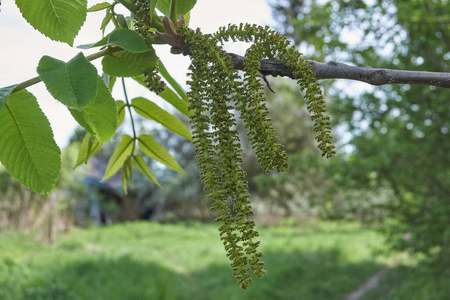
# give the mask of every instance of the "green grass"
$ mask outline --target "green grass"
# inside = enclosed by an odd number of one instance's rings
[[[39,299],[82,299],[111,300],[118,299],[135,300],[154,299],[224,300],[243,299],[342,299],[345,294],[355,289],[374,273],[385,267],[382,261],[374,259],[371,252],[382,245],[382,237],[372,230],[362,229],[355,224],[341,223],[319,223],[306,226],[260,228],[262,249],[265,256],[267,274],[264,279],[256,279],[248,291],[241,290],[235,282],[217,231],[218,224],[204,224],[194,223],[161,225],[157,223],[139,222],[100,228],[76,229],[68,236],[60,235],[54,247],[34,242],[32,236],[10,231],[0,233],[0,300]]]
[[[445,300],[450,299],[450,265],[430,266],[426,264],[412,264],[409,262],[406,264],[399,265],[393,268],[384,276],[380,280],[378,287],[365,295],[364,300]]]

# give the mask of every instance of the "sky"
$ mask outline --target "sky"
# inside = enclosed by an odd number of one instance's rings
[[[20,83],[36,76],[36,68],[42,56],[47,55],[66,62],[81,51],[76,46],[97,41],[101,39],[100,25],[105,11],[88,13],[87,19],[75,40],[73,48],[63,43],[52,41],[34,29],[21,15],[13,0],[1,0],[0,23],[0,88]],[[242,22],[264,25],[273,25],[270,8],[264,0],[197,0],[197,4],[191,12],[190,28],[200,28],[205,33],[212,33],[220,27],[231,23],[238,24]],[[66,107],[54,99],[45,89],[45,85],[42,82],[28,88],[29,92],[33,93],[51,124],[57,144],[61,147],[66,146],[68,139],[76,124]],[[186,74],[190,59],[181,55],[170,55],[168,46],[155,46],[155,50],[173,77],[185,87]],[[130,80],[127,82],[129,98],[144,96],[155,101],[157,97]],[[116,85],[113,93],[114,99],[123,99],[120,86]],[[93,62],[101,76],[101,58]],[[88,0],[88,7],[93,5],[108,0]],[[99,50],[82,51],[86,56]]]

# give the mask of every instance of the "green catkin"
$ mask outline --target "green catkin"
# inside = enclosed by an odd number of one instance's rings
[[[154,37],[154,33],[150,30],[150,26],[151,22],[149,11],[149,4],[147,0],[132,0],[136,10],[136,14],[140,17],[134,19],[134,22],[136,30],[144,39],[149,46]],[[149,90],[158,94],[164,91],[164,85],[158,71],[157,65],[153,70],[148,72],[144,72],[144,82],[146,86]]]
[[[335,153],[335,147],[332,143],[331,128],[330,118],[325,114],[327,110],[325,104],[320,86],[308,62],[302,58],[300,53],[296,50],[294,46],[290,46],[290,42],[278,32],[271,29],[268,26],[264,27],[255,25],[241,24],[238,26],[230,24],[227,28],[223,27],[214,35],[218,42],[224,42],[229,40],[251,42],[255,43],[248,50],[245,56],[244,65],[244,71],[250,74],[254,77],[260,77],[259,70],[259,60],[266,58],[276,58],[282,61],[284,65],[292,70],[293,78],[298,78],[297,82],[305,93],[305,97],[307,109],[311,115],[311,119],[314,124],[313,130],[318,133],[316,137],[318,144],[318,148],[322,151],[322,155],[331,158]],[[253,82],[253,77],[250,81]]]
[[[144,82],[146,86],[149,90],[154,92],[158,94],[164,91],[164,87],[165,85],[161,77],[158,72],[159,72],[159,70],[157,66],[150,72],[144,72]]]
[[[134,22],[136,29],[137,32],[145,39],[147,43],[151,43],[152,38],[153,39],[154,35],[150,29],[151,19],[150,20],[149,8],[149,4],[147,0],[132,0],[135,7],[137,16],[139,16],[139,18],[135,18],[135,22]]]
[[[256,223],[247,219],[253,215],[248,190],[245,171],[241,169],[242,155],[238,133],[235,129],[236,122],[232,110],[239,110],[248,132],[248,136],[260,164],[265,171],[275,170],[284,171],[288,168],[288,158],[283,148],[279,143],[270,119],[261,81],[260,59],[277,57],[291,70],[305,94],[306,104],[314,124],[313,130],[317,132],[316,140],[323,155],[330,157],[334,154],[334,147],[331,143],[331,127],[320,87],[309,65],[281,34],[266,27],[240,24],[240,26],[230,25],[226,28],[222,28],[214,35],[203,35],[198,29],[194,31],[182,26],[177,30],[188,49],[191,60],[189,70],[191,90],[188,95],[193,113],[191,121],[200,177],[209,198],[213,200],[212,210],[220,213],[216,220],[222,222],[219,231],[232,267],[234,276],[244,290],[252,283],[250,272],[261,278],[264,274],[262,253],[258,251],[259,241],[255,241],[259,234],[254,228]],[[253,42],[246,53],[244,63],[244,78],[241,80],[228,57],[218,44],[231,40],[236,41]]]
[[[260,64],[259,60],[251,58],[247,60],[244,66],[244,70],[245,74],[242,86],[242,96],[237,104],[237,109],[241,110],[241,117],[244,121],[244,125],[248,130],[248,137],[251,144],[254,149],[260,165],[266,172],[277,168],[279,172],[285,171],[288,167],[288,157],[284,150],[282,145],[278,143],[278,139],[275,135],[275,131],[271,123],[268,110],[266,106],[266,99],[263,90],[263,86],[260,79],[261,75],[259,72]],[[256,43],[249,48],[246,54],[250,57],[259,50]]]
[[[210,35],[202,35],[198,30],[194,32],[186,28],[180,28],[180,33],[189,46],[192,62],[190,66],[191,90],[188,94],[190,101],[190,109],[194,111],[191,120],[193,128],[193,137],[196,148],[198,165],[205,190],[209,192],[207,196],[213,200],[212,210],[220,212],[216,221],[223,222],[219,229],[225,249],[230,260],[234,275],[241,287],[247,289],[251,283],[250,272],[254,273],[257,277],[262,277],[265,272],[261,260],[262,254],[256,250],[260,243],[251,240],[259,235],[254,229],[255,223],[246,219],[253,214],[251,210],[245,171],[240,167],[242,157],[238,132],[234,128],[236,123],[230,103],[235,94],[239,92],[238,75],[229,59]]]

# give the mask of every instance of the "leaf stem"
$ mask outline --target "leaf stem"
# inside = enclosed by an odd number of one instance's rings
[[[130,116],[131,123],[132,127],[133,135],[133,141],[132,155],[134,155],[135,147],[135,142],[137,139],[136,131],[133,116],[131,110],[131,105],[128,98],[126,88],[125,81],[123,77],[121,78],[122,82],[123,90],[127,109]]]
[[[104,56],[117,52],[124,49],[117,47],[108,47],[108,48],[93,54],[86,57],[87,60],[91,61]],[[39,76],[35,76],[37,77],[32,78],[21,83],[16,86],[12,92],[13,93],[23,89],[25,89],[29,87],[42,81]]]
[[[176,7],[177,5],[177,0],[171,0],[169,11],[169,17],[174,25],[175,26],[176,26],[175,28],[177,28],[177,15]]]

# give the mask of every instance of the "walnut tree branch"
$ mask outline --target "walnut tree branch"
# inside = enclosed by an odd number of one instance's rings
[[[414,71],[387,69],[376,69],[352,66],[346,64],[333,61],[326,63],[321,63],[313,60],[309,60],[312,70],[316,75],[316,79],[347,79],[359,81],[374,85],[397,84],[417,84],[450,88],[450,73],[438,72]],[[260,71],[263,76],[271,75],[275,77],[278,76],[288,77],[294,79],[298,79],[293,76],[292,71],[276,58],[261,60],[261,64]],[[168,34],[156,32],[162,41],[167,44],[172,46],[171,51],[174,54],[178,54],[189,55],[189,48],[175,32]],[[232,53],[227,53],[233,63],[235,68],[239,70],[243,70],[245,57]]]
[[[413,71],[386,69],[375,69],[352,66],[345,64],[332,61],[325,63],[309,60],[312,70],[316,75],[316,79],[347,79],[359,81],[374,85],[397,84],[418,84],[450,88],[450,73],[436,72]],[[175,26],[169,18],[165,17],[163,22],[165,33],[160,32],[156,32],[157,36],[162,40],[162,42],[171,46],[171,53],[178,54],[189,55],[189,45],[186,45],[181,37],[177,34]],[[268,75],[289,77],[295,79],[299,79],[292,75],[292,71],[276,58],[261,60],[260,71],[264,78]],[[231,53],[227,53],[234,65],[236,69],[243,70],[245,57]],[[185,25],[184,18],[181,14],[178,23]]]
[[[398,84],[418,84],[436,86],[450,88],[450,73],[417,71],[411,71],[387,69],[376,69],[352,66],[345,64],[332,61],[325,63],[309,60],[313,71],[315,72],[317,79],[347,79],[361,81],[373,85]],[[280,76],[289,77],[295,79],[290,69],[284,66],[282,62],[276,59],[265,59],[261,61],[260,71],[264,75]],[[234,65],[236,69],[243,70],[244,57],[231,53],[227,53]]]

